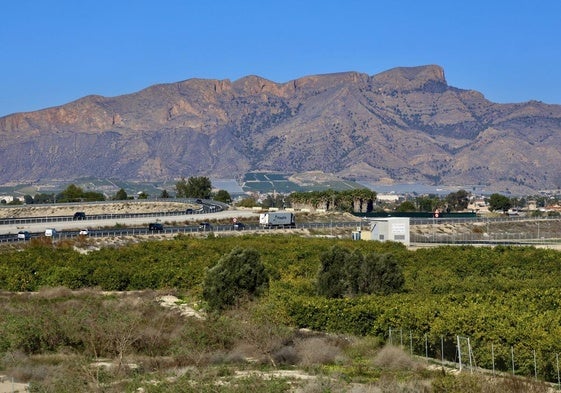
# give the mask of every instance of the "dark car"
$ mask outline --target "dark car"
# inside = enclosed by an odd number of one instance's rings
[[[73,218],[75,220],[84,220],[86,219],[86,215],[85,212],[75,212]]]
[[[17,236],[18,240],[30,240],[31,236],[31,234],[27,231],[19,231]]]
[[[152,231],[160,231],[164,230],[164,228],[162,224],[160,223],[150,223],[148,227],[149,230]]]
[[[201,199],[196,199],[196,203],[201,204],[203,203]]]
[[[244,224],[240,222],[237,222],[233,224],[233,229],[236,230],[244,230],[245,228],[245,224]]]
[[[207,222],[203,222],[199,224],[199,230],[202,231],[212,231],[213,228],[211,224]]]
[[[188,208],[187,210],[186,208],[186,214],[193,214],[194,212],[192,208]]]

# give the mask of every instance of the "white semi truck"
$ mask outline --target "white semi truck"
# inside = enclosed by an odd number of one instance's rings
[[[261,228],[293,228],[296,226],[295,221],[295,215],[290,212],[271,212],[267,213],[261,213],[259,221]]]

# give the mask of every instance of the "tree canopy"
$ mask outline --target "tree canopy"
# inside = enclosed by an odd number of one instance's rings
[[[176,183],[176,193],[177,197],[182,198],[197,198],[206,199],[210,198],[212,189],[212,185],[210,179],[207,177],[202,176],[200,177],[189,177],[186,181],[184,177]]]
[[[253,297],[260,295],[268,289],[269,285],[269,276],[260,258],[259,252],[253,249],[245,249],[237,247],[229,253],[222,256],[216,265],[208,270],[204,279],[203,286],[203,297],[211,310],[219,311],[238,304]]]
[[[217,201],[229,204],[232,200],[231,196],[228,191],[224,190],[220,189],[222,190],[218,190],[214,196],[214,199]]]
[[[128,195],[124,189],[122,187],[116,194],[114,197],[114,200],[126,200],[128,199]]]
[[[458,191],[450,193],[446,196],[446,200],[447,208],[453,211],[461,211],[467,208],[469,201],[469,193],[465,190],[462,189]]]
[[[85,192],[82,188],[72,184],[56,196],[56,201],[61,203],[72,202],[79,202],[84,201],[88,202],[95,201],[104,201],[105,197],[102,193],[98,192],[89,191]]]
[[[507,197],[503,195],[496,193],[495,193],[490,196],[489,201],[489,210],[494,211],[501,211],[505,212],[509,210],[512,206],[511,200]]]
[[[347,295],[370,294],[387,294],[401,291],[405,283],[405,279],[400,265],[392,254],[371,252],[364,255],[358,250],[351,252],[337,245],[320,255],[321,265],[317,280],[318,294],[331,298],[340,298]]]

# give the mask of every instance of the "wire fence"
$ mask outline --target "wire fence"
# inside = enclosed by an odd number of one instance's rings
[[[556,244],[561,242],[561,220],[558,216],[554,218],[536,218],[532,219],[524,218],[511,218],[492,220],[456,220],[452,221],[440,220],[428,220],[418,221],[410,227],[410,242],[415,243],[471,244],[504,244],[541,245]]]
[[[385,339],[388,344],[400,347],[412,356],[424,358],[428,362],[436,363],[448,368],[453,368],[461,372],[479,373],[500,377],[508,375],[527,378],[552,384],[557,390],[561,390],[560,353],[553,351],[535,350],[530,343],[523,343],[516,345],[509,345],[505,343],[496,343],[479,340],[460,335],[448,336],[433,336],[399,328],[388,328]]]

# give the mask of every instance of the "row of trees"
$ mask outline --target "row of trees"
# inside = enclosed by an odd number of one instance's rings
[[[59,193],[38,193],[33,196],[26,194],[23,203],[28,204],[67,203],[76,202],[87,202],[104,201],[108,199],[102,192],[87,191],[80,187],[71,183],[68,187]],[[209,177],[191,177],[187,179],[183,178],[176,183],[176,197],[181,198],[195,198],[206,199],[213,198],[218,201],[229,203],[231,202],[231,195],[225,190],[219,190],[215,193],[212,193],[212,185]],[[126,200],[133,199],[124,188],[120,188],[114,196],[110,197],[111,200]],[[146,192],[141,192],[137,194],[137,199],[146,199],[150,196]],[[168,191],[164,189],[158,198],[170,198]],[[18,198],[9,204],[21,204]]]
[[[309,205],[315,208],[324,208],[327,210],[337,210],[351,212],[355,211],[368,212],[372,211],[375,203],[377,193],[371,190],[364,188],[341,191],[330,190],[305,192],[295,192],[290,195],[291,204],[302,204]]]
[[[421,196],[402,202],[395,210],[402,212],[433,212],[437,209],[444,211],[460,211],[465,210],[468,206],[471,196],[466,190],[460,190],[449,194],[443,198],[436,195]],[[511,198],[494,192],[487,200],[490,211],[504,212],[508,211],[511,207],[520,206],[523,202],[525,205],[525,200],[516,198]]]

